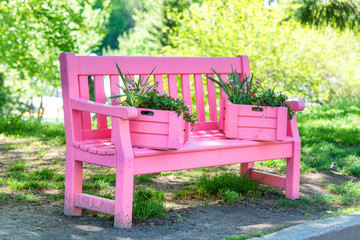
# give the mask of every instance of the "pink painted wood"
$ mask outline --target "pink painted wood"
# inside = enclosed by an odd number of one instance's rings
[[[211,67],[223,76],[232,72],[230,67],[236,68],[241,77],[250,75],[249,60],[247,56],[224,58],[186,57],[109,57],[77,56],[72,53],[61,53],[60,58],[66,139],[66,163],[64,212],[68,215],[81,215],[81,209],[85,208],[114,215],[114,227],[129,228],[132,223],[133,175],[232,164],[241,164],[240,174],[248,174],[252,178],[262,178],[262,183],[286,189],[285,197],[292,199],[299,198],[300,160],[300,139],[297,127],[296,116],[291,120],[287,120],[284,140],[278,141],[228,140],[222,131],[221,123],[217,119],[217,102],[214,85],[208,81],[204,89],[203,74],[212,75]],[[158,125],[152,126],[147,121],[143,126],[139,126],[136,119],[142,117],[135,108],[106,105],[103,82],[104,76],[110,76],[111,94],[118,94],[119,90],[114,83],[120,82],[115,63],[125,72],[131,75],[148,75],[156,65],[154,77],[159,83],[159,90],[164,91],[163,77],[167,76],[170,95],[175,96],[181,92],[186,104],[190,105],[191,112],[195,106],[197,116],[200,123],[191,130],[189,140],[177,150],[160,151],[148,148],[133,147],[137,140],[132,135],[136,132],[156,134],[155,136],[169,135],[168,139],[174,139],[174,129],[168,127],[166,122],[177,122],[172,117],[158,118]],[[82,193],[82,170],[84,162],[109,167],[116,169],[115,201],[88,195]],[[287,158],[286,178],[258,172],[252,169],[254,162],[280,158]],[[95,76],[95,102],[89,101],[87,76]],[[98,129],[91,129],[90,112],[98,115]],[[263,124],[270,128],[279,125],[268,116]],[[291,103],[295,111],[301,111],[305,105],[299,101]],[[108,128],[105,120],[106,116],[112,116],[112,128]],[[181,75],[181,84],[177,84],[176,75]],[[219,104],[225,105],[223,93]],[[152,137],[153,142],[162,142],[156,137]],[[205,118],[208,108],[210,119]],[[246,124],[253,126],[252,122],[245,120]],[[190,82],[194,75],[194,83]],[[205,107],[205,101],[210,104]],[[197,103],[193,107],[192,102]],[[204,90],[207,90],[207,97]]]
[[[287,107],[268,107],[248,105],[234,104],[228,101],[226,101],[224,109],[224,132],[226,137],[233,138],[255,140],[277,141],[282,141],[286,139],[287,127]]]

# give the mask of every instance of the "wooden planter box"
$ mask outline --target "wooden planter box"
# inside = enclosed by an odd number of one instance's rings
[[[137,108],[138,112],[138,120],[130,120],[130,135],[133,148],[134,147],[143,147],[155,149],[177,149],[181,148],[183,143],[187,141],[189,137],[189,128],[186,123],[183,119],[183,115],[178,116],[178,114],[173,111],[158,110]]]
[[[287,129],[287,107],[269,107],[250,105],[233,104],[229,101],[225,101],[223,109],[223,130],[226,137],[230,138],[254,140],[275,141],[280,141],[285,140]]]

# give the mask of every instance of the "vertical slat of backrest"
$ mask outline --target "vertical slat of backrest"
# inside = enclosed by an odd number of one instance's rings
[[[63,100],[64,116],[64,120],[66,136],[66,143],[69,148],[67,146],[67,151],[70,151],[73,140],[82,140],[81,123],[81,111],[72,111],[71,107],[70,98],[75,98],[79,97],[78,76],[77,62],[77,58],[74,53],[61,53],[60,58],[61,76],[62,90]]]
[[[202,75],[200,74],[196,74],[194,75],[195,87],[196,106],[197,114],[197,118],[199,122],[205,122],[205,118],[204,101],[204,93],[203,88]]]
[[[221,79],[225,82],[227,82],[227,74],[220,74]],[[220,95],[222,98],[227,98],[226,94],[221,90]]]
[[[89,100],[89,83],[88,76],[79,76],[80,98],[84,99]],[[89,112],[82,112],[82,129],[91,129],[91,117]]]
[[[110,86],[111,96],[120,94],[120,89],[116,84],[120,85],[119,84],[119,76],[115,75],[111,75],[110,78]],[[111,99],[111,103],[114,104],[115,101],[120,101],[120,99]]]
[[[239,57],[241,65],[241,68],[240,79],[246,78],[244,77],[246,76],[250,77],[250,71],[249,60],[248,56],[244,55],[240,55],[237,57]]]
[[[219,124],[219,129],[223,130],[224,128],[224,116],[226,105],[225,107],[227,95],[221,90],[220,93],[220,107]],[[220,74],[221,79],[225,82],[227,82],[227,75],[225,74]],[[218,80],[220,80],[219,78]]]
[[[209,111],[210,121],[216,121],[218,120],[217,111],[216,96],[215,83],[209,79],[207,79],[208,100],[209,104]],[[214,76],[213,74],[208,76],[214,78]]]
[[[102,76],[95,76],[94,80],[95,96],[95,101],[99,103],[104,103],[104,105],[106,101],[105,97],[104,84],[104,77]],[[106,128],[107,128],[107,118],[105,115],[97,114],[97,119],[98,127],[99,129]]]
[[[169,93],[170,96],[175,98],[175,100],[178,96],[177,90],[177,86],[176,75],[168,75],[168,79]]]
[[[154,75],[154,81],[155,83],[158,82],[158,86],[157,88],[159,92],[163,93],[164,91],[163,80],[163,76],[161,75]]]
[[[187,106],[189,106],[189,111],[192,115],[192,104],[191,97],[190,82],[189,75],[181,75],[182,92],[182,96],[184,101]]]

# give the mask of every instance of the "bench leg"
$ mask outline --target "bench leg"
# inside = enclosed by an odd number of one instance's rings
[[[294,154],[292,158],[288,158],[287,160],[286,173],[286,180],[285,193],[286,191],[285,197],[293,200],[299,198],[300,173],[300,155],[301,157],[300,148],[300,142],[295,142],[294,145]]]
[[[75,194],[77,193],[81,193],[82,191],[82,181],[83,163],[78,161],[75,161],[74,156],[72,149],[71,149],[67,151],[66,158],[66,162],[65,185],[65,193],[64,214],[67,215],[77,216],[81,215],[81,208],[75,207]]]
[[[115,204],[114,227],[119,228],[131,228],[132,224],[132,212],[133,190],[133,173],[131,168],[123,170],[118,168],[116,171],[116,181]]]
[[[250,169],[252,169],[254,165],[254,163],[252,162],[250,163],[242,163],[240,169],[240,174],[243,175],[248,175],[249,168]]]

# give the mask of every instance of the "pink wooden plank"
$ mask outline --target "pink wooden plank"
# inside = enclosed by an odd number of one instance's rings
[[[195,86],[196,102],[197,118],[199,122],[205,122],[204,97],[203,84],[202,79],[202,75],[198,74],[194,75]]]
[[[89,92],[88,81],[88,77],[86,76],[79,76],[80,90],[80,98],[87,100],[89,100]],[[83,112],[82,115],[82,129],[91,129],[91,117],[89,112]]]
[[[247,116],[263,118],[276,118],[277,116],[277,108],[265,107],[259,107],[252,105],[241,105],[240,109],[239,107],[238,115],[241,116]],[[259,108],[263,110],[264,111],[254,111],[258,108]]]
[[[119,84],[119,76],[117,75],[111,75],[110,78],[110,86],[111,96],[120,94],[120,88],[115,84]],[[120,101],[120,99],[112,99],[111,102],[113,105],[115,101]]]
[[[191,95],[190,84],[189,75],[181,75],[182,89],[182,96],[185,103],[189,108],[189,111],[192,115],[192,106]]]
[[[138,114],[138,119],[135,121],[146,121],[155,122],[168,123],[169,121],[169,113],[170,115],[171,111],[162,110],[146,109],[141,108],[137,108]],[[146,115],[145,114],[149,113],[149,112],[153,114],[152,116]]]
[[[276,129],[270,129],[258,128],[254,128],[238,127],[237,130],[238,131],[237,134],[236,138],[242,139],[259,140],[264,140],[273,141],[275,138],[276,140],[277,133]]]
[[[137,74],[149,74],[156,65],[154,73],[163,75],[172,74],[212,74],[211,68],[215,69],[219,74],[231,72],[231,65],[240,73],[242,71],[240,57],[120,57],[98,56],[92,57],[90,58],[86,56],[77,56],[79,72],[80,75],[114,75],[118,74],[115,63],[118,63],[119,67],[124,73]]]
[[[163,80],[163,76],[161,75],[154,75],[154,79],[155,83],[157,82],[159,83],[157,88],[159,92],[163,93],[164,91]]]
[[[183,151],[191,145],[191,143],[184,144],[182,148],[177,150],[163,151],[166,153],[159,153],[158,150],[156,155],[152,156],[137,157],[134,163],[134,175],[179,170],[215,166],[226,165],[258,161],[276,159],[286,158],[292,155],[292,143],[280,144],[265,144],[261,145],[235,148],[219,149],[214,149],[216,142],[207,141],[207,144],[211,144],[213,147],[208,148],[204,152],[199,149],[189,152]],[[134,153],[137,154],[136,149],[134,149]],[[171,157],[171,161],[169,161],[169,157]]]
[[[277,128],[278,124],[278,123],[277,119],[273,118],[263,118],[245,117],[238,117],[238,126],[245,127],[255,127],[270,128],[274,129]],[[284,119],[286,122],[286,115]]]
[[[83,150],[77,149],[75,147],[74,151],[75,159],[78,161],[104,166],[114,168],[116,168],[116,155],[108,155],[104,156],[90,153],[88,152],[84,152]]]
[[[278,108],[277,114],[278,112],[277,121],[277,128],[276,139],[279,140],[283,140],[286,138],[287,124],[287,108],[283,107],[284,108]]]
[[[199,124],[195,124],[194,126],[194,130],[214,130],[219,129],[217,120],[216,122],[200,122]]]
[[[184,142],[184,137],[185,123],[183,119],[183,115],[177,116],[177,114],[170,114],[169,117],[169,121],[172,127],[169,128],[168,141],[168,148],[173,149],[173,148],[176,149],[181,147]]]
[[[169,124],[165,123],[152,122],[136,121],[130,121],[130,132],[133,133],[145,133],[161,135],[168,135],[169,133]]]
[[[95,101],[99,103],[103,103],[103,105],[106,101],[105,97],[104,84],[104,80],[103,76],[95,76],[94,78],[95,96]],[[106,128],[107,128],[107,118],[105,115],[97,114],[97,121],[98,127],[99,129]]]
[[[217,121],[218,119],[217,111],[216,96],[215,83],[208,79],[207,80],[208,100],[209,104],[209,109],[210,121]],[[208,76],[210,76],[214,78],[214,75],[212,74]]]
[[[250,76],[250,71],[249,60],[248,56],[244,55],[238,55],[240,56],[236,56],[240,59],[240,65],[236,65],[240,67],[239,68],[235,66],[234,65],[234,69],[236,68],[238,73],[239,73],[241,79],[242,79],[246,76]]]
[[[67,143],[71,143],[73,141],[82,139],[81,126],[82,128],[81,117],[81,113],[76,111],[72,111],[71,107],[70,98],[79,98],[78,73],[77,62],[78,58],[76,57],[74,53],[61,53],[60,58],[61,75],[62,93],[63,97],[64,119],[66,138]]]
[[[262,172],[254,170],[252,170],[249,174],[250,178],[253,180],[258,181],[263,184],[265,184],[276,187],[283,188],[284,190],[286,183],[286,178],[281,176],[269,173]]]
[[[169,93],[170,96],[176,98],[174,99],[178,98],[177,88],[176,75],[168,75],[168,79]]]
[[[147,146],[158,149],[168,149],[168,143],[169,139],[168,135],[160,135],[148,134],[136,133],[132,133],[131,136],[131,142],[133,147],[147,147]]]
[[[232,138],[237,138],[238,131],[237,126],[237,118],[235,117],[225,117],[224,127],[224,131],[225,131],[227,137]],[[225,111],[225,116],[237,116],[239,108],[235,105],[233,104],[227,104]]]
[[[84,140],[85,139],[94,139],[103,138],[107,138],[111,137],[111,129],[87,129],[89,130],[84,130],[82,131]]]
[[[83,99],[70,99],[71,107],[72,109],[81,111],[92,112],[96,113],[124,119],[136,119],[138,115],[138,112],[136,108],[132,107],[115,106],[111,106],[99,103],[87,101]],[[79,128],[80,132],[81,128]]]
[[[77,207],[79,207],[87,209],[104,213],[112,215],[114,215],[115,209],[115,201],[103,198],[81,193],[77,193],[76,196],[76,201],[75,203]]]

